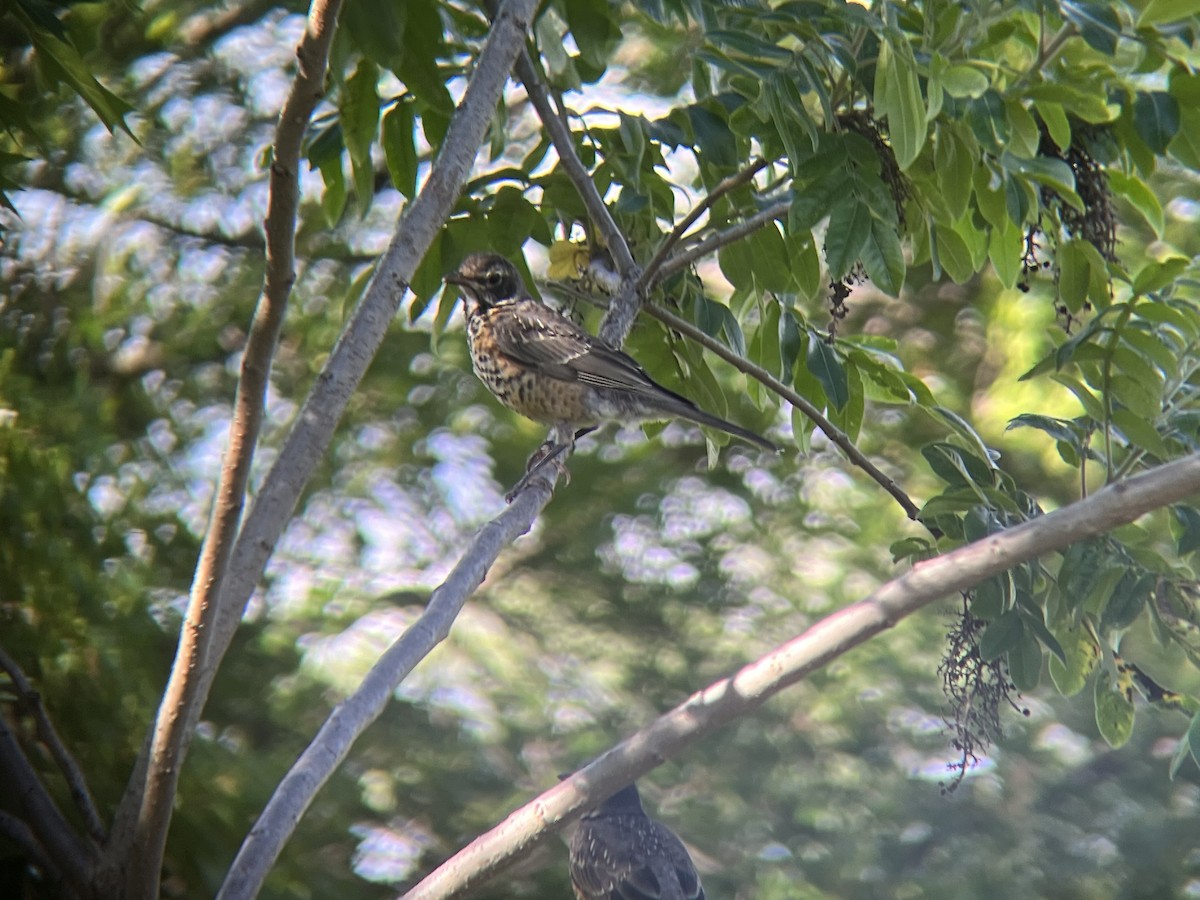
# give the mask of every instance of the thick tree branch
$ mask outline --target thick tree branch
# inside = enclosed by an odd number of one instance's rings
[[[204,666],[199,675],[196,701],[187,710],[186,731],[192,733],[222,656],[227,651],[251,594],[307,480],[329,446],[335,426],[380,344],[416,269],[462,190],[536,7],[536,0],[508,0],[497,16],[462,99],[450,123],[443,145],[418,196],[406,209],[372,279],[327,360],[264,481],[239,533],[217,605],[217,617]],[[513,506],[510,515],[529,517],[520,531],[527,529],[546,498],[532,490]],[[227,896],[241,896],[231,884]],[[314,745],[314,753],[322,753],[320,745]]]
[[[253,897],[318,790],[326,783],[363,731],[382,714],[396,687],[446,636],[467,599],[479,587],[498,555],[529,528],[551,497],[551,483],[536,477],[498,517],[482,528],[445,581],[434,591],[422,616],[401,635],[372,667],[352,695],[339,704],[282,781],[242,845],[218,896],[218,900],[239,900]]]
[[[105,829],[81,769],[62,741],[53,725],[41,700],[40,694],[33,686],[21,668],[4,649],[0,647],[0,666],[10,678],[17,693],[22,710],[31,714],[35,722],[38,740],[45,746],[66,780],[71,797],[84,820],[85,825],[92,839],[99,844],[105,840]]]
[[[757,173],[770,164],[769,160],[757,160],[739,172],[722,180],[678,223],[659,247],[655,254],[642,273],[641,282],[644,290],[655,283],[658,271],[676,245],[682,241],[688,229],[724,195],[750,181]]]
[[[266,269],[263,288],[244,348],[229,437],[210,520],[195,573],[175,660],[157,715],[143,781],[135,776],[124,801],[119,824],[124,827],[136,805],[127,876],[127,897],[157,898],[162,859],[180,772],[192,733],[193,712],[205,699],[197,688],[206,663],[217,607],[241,519],[252,460],[261,427],[270,368],[294,279],[294,247],[298,204],[301,144],[310,116],[323,95],[325,76],[340,0],[313,0],[304,34],[297,49],[298,71],[279,117],[270,176],[266,227]],[[115,851],[124,857],[126,832],[122,832]]]
[[[7,793],[15,799],[27,825],[37,842],[53,860],[57,871],[67,880],[80,895],[89,895],[94,854],[91,848],[75,834],[27,759],[17,739],[2,716],[0,716],[0,772],[4,773]]]
[[[886,584],[866,598],[832,614],[728,678],[716,682],[602,755],[590,765],[508,816],[503,822],[471,843],[404,895],[405,900],[443,900],[477,887],[544,838],[545,833],[560,830],[579,813],[731,721],[756,709],[775,694],[932,602],[970,588],[1021,563],[1133,521],[1148,512],[1200,492],[1200,454],[1195,454],[1103,489],[1087,499],[914,566],[908,573]]]

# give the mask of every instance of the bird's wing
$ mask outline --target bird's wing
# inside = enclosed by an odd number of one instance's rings
[[[499,350],[518,361],[537,366],[545,373],[562,380],[583,382],[598,387],[648,393],[661,397],[665,393],[691,409],[695,406],[685,398],[657,384],[633,358],[624,352],[609,347],[570,320],[536,301],[528,299],[517,301],[506,316],[498,317],[493,324],[493,334]]]
[[[575,360],[589,353],[594,339],[574,322],[532,299],[517,300],[507,308],[504,315],[496,315],[492,321],[492,334],[498,350],[516,361],[534,366],[553,377],[572,381],[577,380],[571,367]]]
[[[686,848],[677,835],[662,823],[654,822],[663,851],[663,855],[670,865],[681,889],[684,900],[705,900],[705,895],[697,872]]]

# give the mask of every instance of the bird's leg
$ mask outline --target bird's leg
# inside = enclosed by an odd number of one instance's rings
[[[525,474],[506,496],[506,502],[511,503],[515,497],[539,472],[545,465],[552,464],[566,485],[570,480],[569,471],[559,457],[566,451],[573,448],[576,439],[592,431],[594,427],[583,428],[573,432],[568,425],[556,425],[547,439],[529,458]],[[560,437],[564,432],[568,437],[564,440]]]

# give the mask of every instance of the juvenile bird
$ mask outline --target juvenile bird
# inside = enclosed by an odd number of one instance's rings
[[[704,900],[705,894],[691,859],[681,840],[666,826],[648,817],[643,809],[636,786],[631,784],[616,793],[597,808],[584,815],[570,842],[570,876],[577,900]]]
[[[516,268],[506,259],[493,253],[469,255],[445,281],[462,289],[466,310],[468,344],[475,374],[502,403],[525,417],[554,427],[560,440],[569,444],[577,427],[589,429],[604,421],[634,422],[678,417],[728,433],[767,451],[778,452],[776,445],[757,434],[700,409],[688,399],[656,383],[631,356],[604,343],[567,318],[527,295]]]

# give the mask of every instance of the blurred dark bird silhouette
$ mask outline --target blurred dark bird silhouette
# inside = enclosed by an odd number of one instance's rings
[[[619,791],[598,807],[584,814],[570,842],[570,877],[577,900],[704,900],[705,894],[691,858],[679,837],[664,825],[648,817],[643,809],[636,785],[631,784]]]

